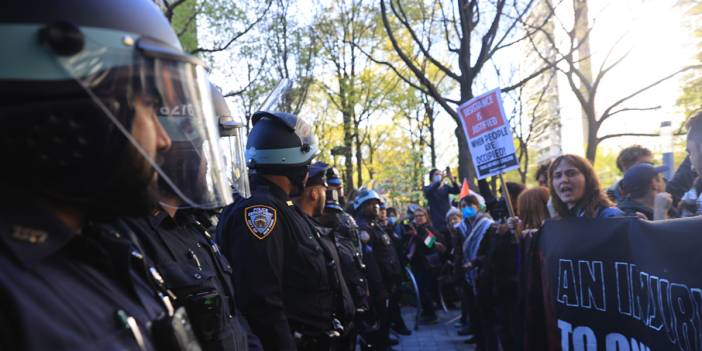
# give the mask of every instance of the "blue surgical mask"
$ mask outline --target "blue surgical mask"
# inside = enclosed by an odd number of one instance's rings
[[[387,220],[390,225],[394,225],[397,221],[397,218],[394,216],[391,216],[387,217]]]
[[[470,218],[468,219],[475,217],[477,213],[477,211],[474,207],[470,206],[468,206],[463,208],[462,209],[462,213],[464,218]]]
[[[441,175],[437,175],[433,176],[432,180],[434,183],[439,182],[440,182],[442,178]]]

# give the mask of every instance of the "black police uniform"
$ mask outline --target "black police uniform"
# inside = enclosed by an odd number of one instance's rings
[[[91,225],[85,226],[79,234],[70,230],[52,214],[33,205],[20,211],[16,208],[0,210],[0,326],[0,350],[152,350],[155,346],[151,325],[166,314],[166,308],[150,281],[143,257],[126,236]]]
[[[333,240],[339,259],[339,264],[355,307],[355,316],[353,325],[347,329],[344,337],[339,346],[339,350],[354,350],[359,332],[366,333],[373,327],[373,321],[369,315],[369,292],[365,266],[358,236],[358,228],[353,217],[344,212],[328,208],[324,209],[324,214],[318,221],[323,226],[322,233],[327,232],[321,237]]]
[[[305,220],[318,239],[320,246],[323,250],[326,260],[327,272],[335,296],[336,308],[335,308],[333,324],[341,336],[347,335],[352,326],[355,313],[355,305],[342,270],[340,254],[337,249],[336,239],[332,231],[327,228],[322,227],[318,221],[304,213],[299,207],[296,207],[297,211]],[[342,328],[338,328],[338,323],[341,323]]]
[[[337,302],[327,266],[328,262],[318,237],[305,220],[296,210],[288,195],[276,185],[262,177],[252,176],[252,197],[238,201],[225,209],[217,228],[217,240],[224,254],[233,265],[235,287],[237,291],[237,302],[255,334],[260,338],[266,350],[296,350],[296,340],[321,344],[328,342],[327,335],[334,330],[333,320]]]
[[[373,339],[380,338],[382,343],[386,342],[388,338],[390,326],[390,317],[388,309],[388,300],[393,296],[401,281],[402,277],[402,268],[391,238],[376,221],[361,216],[357,219],[362,237],[367,235],[368,240],[364,245],[366,251],[370,252],[366,260],[369,271],[369,281],[372,298],[372,306],[380,325],[377,334]],[[377,269],[377,273],[372,272]],[[374,343],[378,343],[377,339]]]
[[[368,233],[370,239],[369,243],[372,247],[379,265],[382,276],[386,289],[393,290],[401,282],[402,276],[402,267],[391,237],[375,220],[369,220],[361,216],[358,220],[360,231]]]
[[[204,350],[243,350],[248,348],[246,328],[236,311],[233,285],[231,279],[231,267],[208,232],[197,218],[196,210],[178,210],[173,219],[164,210],[157,210],[148,217],[124,219],[138,237],[148,255],[153,258],[168,287],[176,296],[176,305],[185,307],[188,313],[194,330]],[[254,346],[258,340],[252,340]]]
[[[368,284],[360,246],[360,241],[358,237],[358,226],[353,218],[348,214],[344,212],[336,212],[326,207],[324,215],[319,220],[321,225],[331,230],[330,235],[333,239],[339,256],[341,269],[346,282],[354,302],[357,312],[363,312],[368,309]]]

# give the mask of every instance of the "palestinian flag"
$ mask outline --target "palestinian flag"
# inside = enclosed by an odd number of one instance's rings
[[[433,233],[429,232],[428,233],[424,240],[424,244],[429,248],[432,248],[437,240],[435,235]]]

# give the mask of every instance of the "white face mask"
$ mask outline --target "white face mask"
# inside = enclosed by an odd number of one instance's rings
[[[434,175],[432,179],[432,182],[440,182],[442,178],[441,175]]]

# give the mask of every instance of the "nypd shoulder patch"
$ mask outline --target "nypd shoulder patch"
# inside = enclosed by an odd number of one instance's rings
[[[273,207],[262,205],[256,205],[254,206],[246,207],[244,211],[247,226],[249,230],[257,239],[262,240],[266,238],[273,230],[277,222],[277,211]]]

